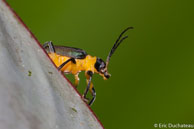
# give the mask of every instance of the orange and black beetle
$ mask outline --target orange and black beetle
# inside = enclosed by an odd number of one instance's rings
[[[111,57],[114,52],[124,39],[125,39],[129,36],[126,36],[122,37],[122,36],[127,30],[132,29],[134,28],[132,27],[128,27],[121,33],[113,46],[107,57],[106,62],[104,62],[101,58],[94,56],[88,55],[84,50],[77,48],[62,46],[54,46],[52,42],[50,41],[43,44],[43,46],[47,52],[49,56],[58,68],[61,71],[65,73],[72,73],[75,77],[75,86],[76,88],[79,82],[79,78],[78,76],[81,71],[85,71],[85,75],[87,80],[87,87],[83,95],[83,98],[86,103],[88,100],[86,97],[86,96],[89,90],[90,91],[93,97],[89,102],[88,104],[90,105],[94,102],[96,95],[96,93],[92,81],[91,83],[93,73],[97,73],[102,76],[104,80],[108,79],[110,76],[110,75],[107,70],[108,65]]]

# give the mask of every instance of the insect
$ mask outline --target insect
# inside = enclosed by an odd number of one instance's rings
[[[92,82],[92,77],[94,73],[96,73],[103,77],[104,80],[106,80],[111,76],[108,72],[107,68],[111,57],[117,48],[121,43],[124,40],[129,36],[124,36],[123,38],[123,34],[130,29],[133,29],[133,27],[128,27],[121,33],[116,41],[113,46],[107,57],[106,62],[104,62],[101,58],[94,56],[89,55],[83,50],[78,48],[63,46],[54,46],[52,42],[50,41],[47,42],[43,44],[44,49],[45,49],[49,56],[58,68],[58,70],[59,70],[65,73],[70,73],[74,75],[75,79],[74,87],[75,86],[76,88],[79,83],[79,78],[78,76],[81,71],[85,71],[87,86],[82,97],[85,102],[87,102],[90,107],[95,100],[96,96],[96,94],[95,89]],[[86,96],[89,90],[90,91],[92,95],[92,97],[90,101],[86,97]]]

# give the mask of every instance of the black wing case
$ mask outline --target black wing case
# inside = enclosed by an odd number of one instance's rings
[[[84,59],[87,55],[87,53],[83,50],[78,48],[63,46],[58,46],[54,45],[55,51],[57,54],[64,56],[66,56],[77,59]],[[46,53],[49,53],[49,49],[48,48],[44,49],[48,52]]]

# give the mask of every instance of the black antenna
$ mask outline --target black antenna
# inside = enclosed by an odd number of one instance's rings
[[[111,51],[110,51],[106,61],[106,67],[107,67],[110,60],[110,58],[113,54],[117,48],[121,43],[121,42],[127,38],[129,37],[127,36],[126,36],[122,38],[121,38],[124,33],[130,29],[133,29],[133,27],[129,27],[125,29],[119,36],[112,48]]]

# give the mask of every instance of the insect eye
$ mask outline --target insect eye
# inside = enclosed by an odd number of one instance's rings
[[[101,59],[99,58],[97,58],[95,65],[95,67],[98,72],[102,72],[102,71],[106,66],[105,62]]]
[[[100,69],[104,69],[105,67],[105,63],[103,61],[100,66]]]

